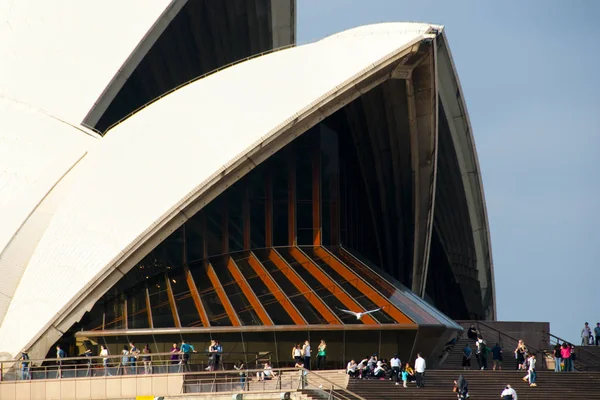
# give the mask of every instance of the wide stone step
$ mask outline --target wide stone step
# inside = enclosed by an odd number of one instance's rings
[[[520,400],[535,399],[585,399],[600,400],[600,373],[579,372],[569,373],[538,372],[537,387],[531,387],[521,380],[525,373],[514,371],[465,371],[464,375],[469,384],[469,392],[472,399],[498,399],[501,392],[506,384],[510,383],[517,392]],[[428,399],[435,400],[456,398],[456,394],[452,392],[453,380],[457,379],[460,373],[456,371],[445,371],[438,370],[427,372],[425,378],[425,388],[417,388],[415,384],[410,383],[408,388],[397,386],[392,382],[387,380],[350,380],[348,389],[357,394],[367,399]]]

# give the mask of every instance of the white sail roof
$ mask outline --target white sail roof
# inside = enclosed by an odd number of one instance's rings
[[[82,177],[65,197],[31,258],[0,329],[0,351],[15,354],[24,347],[31,345],[69,313],[80,316],[91,303],[80,301],[92,290],[103,282],[153,229],[165,223],[195,196],[217,185],[225,168],[241,161],[276,136],[288,133],[288,128],[317,106],[336,101],[340,94],[425,37],[432,27],[428,24],[404,23],[388,23],[352,29],[314,43],[261,56],[225,69],[182,88],[142,110],[110,131],[96,150],[87,156],[81,170]]]

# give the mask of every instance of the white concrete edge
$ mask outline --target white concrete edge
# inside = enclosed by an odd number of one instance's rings
[[[478,220],[482,218],[480,228],[473,226],[475,241],[481,243],[483,238],[486,243],[481,245],[487,249],[489,259],[490,279],[490,283],[492,302],[492,310],[485,310],[491,312],[489,319],[495,320],[497,316],[496,301],[495,279],[491,241],[487,209],[480,167],[475,142],[473,135],[473,131],[460,82],[453,59],[446,35],[443,31],[440,39],[446,52],[446,56],[450,64],[456,87],[460,93],[460,99],[458,103],[462,113],[462,118],[467,128],[465,134],[470,146],[474,161],[474,170],[477,176],[475,182],[476,188],[466,192],[474,195],[473,190],[476,190],[480,201],[475,202],[479,208],[478,213],[481,217],[475,216]],[[478,262],[485,262],[478,257]],[[456,96],[450,96],[454,98],[456,102]],[[481,232],[478,236],[476,231]],[[453,124],[453,120],[448,122]],[[481,239],[480,235],[485,236]],[[463,182],[465,181],[463,175]]]

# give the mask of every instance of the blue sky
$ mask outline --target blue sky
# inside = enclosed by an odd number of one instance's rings
[[[297,0],[298,43],[303,44],[348,28],[371,23],[395,21],[421,21],[444,25],[467,102],[481,166],[491,231],[496,281],[498,320],[551,321],[551,332],[568,340],[577,341],[584,321],[594,324],[600,320],[600,179],[597,165],[600,159],[600,37],[596,19],[600,12],[600,1],[588,0],[495,1],[357,0]]]

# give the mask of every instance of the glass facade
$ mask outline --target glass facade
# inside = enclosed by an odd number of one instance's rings
[[[431,348],[433,339],[461,329],[453,321],[407,289],[410,284],[412,265],[412,187],[410,183],[410,150],[405,122],[397,121],[398,126],[385,128],[370,119],[378,114],[365,108],[366,101],[359,98],[313,127],[255,168],[190,218],[147,255],[95,304],[94,308],[71,330],[113,342],[112,330],[134,335],[138,329],[161,329],[161,334],[152,338],[156,346],[170,346],[168,329],[202,345],[209,341],[213,331],[236,348],[242,343],[243,351],[272,351],[278,361],[283,363],[295,342],[307,337],[330,337],[332,361],[339,362],[375,352],[410,352],[417,337]],[[362,96],[383,96],[391,90],[405,90],[390,81]],[[436,299],[454,310],[453,299]]]

